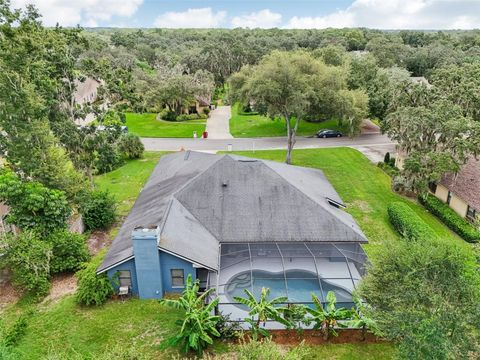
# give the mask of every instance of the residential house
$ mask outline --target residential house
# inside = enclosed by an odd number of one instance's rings
[[[75,80],[75,85],[76,89],[73,95],[74,100],[74,104],[82,105],[94,103],[98,98],[98,90],[103,83],[91,77],[87,77],[83,82],[78,79]],[[85,119],[78,119],[75,121],[77,125],[86,125],[95,120],[95,116],[92,112],[86,115]]]
[[[200,96],[195,96],[195,101],[194,101],[183,111],[188,114],[204,114],[205,109],[210,109],[210,104],[211,100],[210,97]]]
[[[118,276],[120,289],[128,288],[131,293],[142,298],[161,298],[166,294],[182,291],[188,274],[200,281],[201,289],[214,288],[220,299],[219,310],[241,320],[246,316],[245,309],[234,301],[234,296],[243,295],[243,289],[250,289],[257,297],[263,286],[270,288],[273,296],[286,295],[291,302],[306,303],[311,302],[311,293],[315,293],[324,302],[328,291],[334,291],[339,302],[352,306],[352,293],[364,272],[366,257],[361,246],[367,239],[351,215],[345,212],[342,200],[320,170],[231,155],[218,155],[187,151],[166,155],[161,158],[130,212],[98,270],[112,278]]]
[[[480,160],[471,157],[467,163],[463,165],[458,173],[450,173],[445,175],[438,184],[430,184],[430,191],[438,198],[447,204],[461,216],[471,221],[477,221],[480,217]]]
[[[479,218],[480,210],[480,160],[471,157],[467,163],[463,165],[458,173],[448,173],[437,183],[430,183],[429,188],[430,192],[447,204],[462,217],[474,222]],[[396,165],[399,169],[403,169],[406,153],[399,149],[396,156]]]

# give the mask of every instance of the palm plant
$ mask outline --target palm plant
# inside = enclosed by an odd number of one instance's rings
[[[192,350],[200,354],[209,345],[213,343],[213,337],[219,337],[220,335],[216,327],[220,317],[212,314],[219,301],[218,297],[206,305],[206,300],[215,289],[209,289],[198,297],[199,289],[199,280],[193,282],[191,275],[187,276],[185,288],[181,297],[177,299],[163,299],[159,302],[165,305],[184,310],[184,316],[182,320],[178,320],[176,324],[181,325],[180,332],[169,340],[168,345],[173,346],[181,344],[185,352]]]
[[[260,327],[261,323],[265,326],[266,321],[270,319],[278,322],[286,326],[290,326],[290,322],[286,319],[282,317],[282,313],[287,309],[278,305],[287,302],[287,297],[277,297],[273,299],[269,300],[270,293],[270,289],[263,287],[258,301],[253,294],[248,290],[244,289],[246,296],[245,298],[239,297],[233,297],[239,303],[245,305],[250,309],[249,314],[251,317],[244,320],[250,324],[253,341],[257,340],[259,335],[266,336],[270,336],[267,330]]]
[[[324,308],[317,296],[312,293],[312,299],[314,308],[306,308],[307,312],[312,316],[312,320],[315,324],[313,327],[314,331],[320,329],[324,335],[324,339],[328,341],[330,335],[339,336],[335,329],[336,328],[344,328],[348,326],[343,323],[339,322],[339,320],[345,320],[351,316],[350,311],[344,308],[336,308],[336,295],[331,291],[329,291],[326,298],[327,302]]]
[[[352,319],[347,323],[350,327],[362,330],[362,341],[366,340],[366,334],[368,330],[376,330],[376,324],[374,320],[368,317],[364,314],[362,310],[368,305],[362,302],[357,298],[353,298],[356,306],[352,308],[351,313]]]

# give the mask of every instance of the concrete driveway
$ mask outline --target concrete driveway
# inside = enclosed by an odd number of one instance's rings
[[[233,139],[233,137],[230,133],[229,128],[229,122],[231,115],[231,106],[218,106],[215,110],[211,111],[209,118],[207,119],[206,130],[208,133],[208,138],[213,139]]]

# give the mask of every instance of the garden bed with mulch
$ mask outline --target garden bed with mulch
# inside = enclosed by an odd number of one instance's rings
[[[305,329],[301,331],[291,330],[269,330],[269,333],[273,341],[278,344],[285,345],[298,345],[303,342],[307,345],[336,344],[357,343],[383,343],[387,341],[376,336],[372,333],[368,332],[364,334],[361,329],[345,329],[337,331],[338,336],[330,336],[329,339],[325,340],[323,333],[318,330]],[[247,336],[249,332],[246,332]]]

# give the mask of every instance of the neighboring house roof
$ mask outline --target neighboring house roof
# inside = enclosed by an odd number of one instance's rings
[[[417,77],[411,76],[410,79],[413,83],[427,85],[425,86],[430,87],[432,86],[426,78],[422,76]]]
[[[82,104],[93,101],[96,99],[98,87],[102,84],[93,78],[88,77],[83,81],[76,79],[75,81],[76,89],[73,96],[77,104]]]
[[[197,100],[201,107],[202,106],[209,106],[210,104],[210,99],[209,97],[199,96],[195,96],[196,102]]]
[[[178,152],[161,158],[119,232],[98,271],[101,272],[133,256],[131,233],[134,228],[141,225],[160,225],[160,248],[212,269],[218,269],[219,247],[221,243],[260,242],[368,242],[351,215],[330,203],[342,204],[342,200],[320,170],[293,166],[280,163],[231,155],[216,155],[194,152]]]
[[[467,163],[461,167],[460,171],[456,174],[452,173],[445,175],[440,182],[440,184],[446,187],[454,194],[460,198],[466,203],[480,213],[480,160],[471,157]]]

